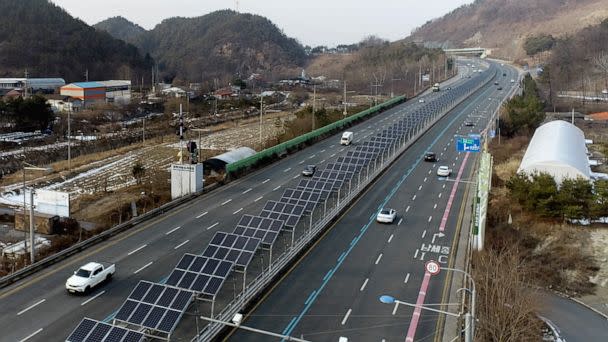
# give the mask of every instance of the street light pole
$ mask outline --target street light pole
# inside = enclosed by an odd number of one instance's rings
[[[263,92],[261,92],[260,95],[260,111],[259,130],[259,136],[260,152],[263,148],[262,141],[262,124],[263,106]]]
[[[23,161],[23,194],[24,198],[23,215],[24,242],[24,251],[27,252],[27,242],[26,213],[27,208],[26,203],[26,170],[41,171],[49,171],[49,168],[41,168]],[[34,212],[34,189],[32,188],[30,195],[30,215],[29,220],[30,242],[30,256],[32,265],[35,261],[35,245]]]
[[[476,288],[474,280],[472,276],[467,272],[459,269],[453,268],[442,267],[442,270],[446,270],[453,271],[461,273],[469,278],[470,281],[472,286],[471,297],[471,308],[470,312],[471,316],[471,320],[470,329],[471,339],[474,334],[475,328],[475,321],[476,317],[475,313],[476,299]]]

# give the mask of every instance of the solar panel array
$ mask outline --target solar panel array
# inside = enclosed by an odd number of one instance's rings
[[[234,262],[190,254],[185,254],[171,273],[167,279],[166,284],[192,291],[196,293],[212,296],[216,295],[222,285],[234,266]]]
[[[261,241],[260,239],[231,233],[217,232],[216,233],[202,255],[208,257],[231,262],[235,265],[245,268],[249,265]]]
[[[193,299],[193,293],[185,290],[181,290],[171,287],[146,281],[140,281],[116,314],[115,319],[128,323],[137,325],[155,330],[159,332],[170,333],[174,330],[179,320]]]
[[[480,74],[476,74],[461,85],[450,90],[430,95],[433,100],[422,104],[413,104],[413,109],[366,141],[359,143],[343,156],[339,157],[323,169],[319,169],[311,179],[300,181],[296,189],[286,189],[279,201],[267,201],[258,216],[244,214],[232,233],[217,232],[202,255],[185,254],[167,279],[166,285],[140,281],[116,315],[114,319],[159,332],[170,333],[174,330],[184,312],[194,298],[194,294],[215,297],[236,266],[246,268],[261,245],[272,248],[282,230],[294,229],[301,217],[311,211],[318,204],[364,168],[409,135],[423,122],[472,91],[479,83]],[[74,342],[104,341],[112,342],[143,341],[144,335],[139,332],[85,318],[72,333],[67,341]]]
[[[144,340],[144,335],[143,333],[101,322],[88,318],[84,318],[66,340],[68,342],[139,342]]]
[[[247,215],[243,215],[233,233],[238,235],[260,239],[261,243],[267,246],[272,246],[276,240],[280,232],[284,225],[283,221],[259,216]]]

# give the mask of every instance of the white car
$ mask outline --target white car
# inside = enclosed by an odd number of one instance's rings
[[[437,175],[441,177],[446,177],[450,176],[451,172],[451,169],[448,168],[448,166],[440,166],[437,170]]]
[[[425,100],[421,98],[421,99],[418,100],[419,103],[424,103],[425,101]]]
[[[68,278],[65,285],[68,292],[73,293],[79,292],[85,294],[102,283],[110,280],[115,272],[115,264],[104,263],[90,262],[77,269],[72,276]]]
[[[387,208],[380,210],[380,211],[377,215],[377,222],[382,223],[393,223],[396,217],[396,210]]]

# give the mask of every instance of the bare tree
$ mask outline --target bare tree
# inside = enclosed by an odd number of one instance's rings
[[[491,249],[475,255],[473,259],[473,275],[478,288],[477,294],[478,302],[477,326],[475,340],[486,342],[507,342],[538,341],[540,337],[540,323],[535,314],[537,305],[534,294],[534,290],[526,285],[526,269],[521,261],[521,257],[517,250],[512,249],[496,251]]]
[[[602,72],[603,72],[605,80],[605,86],[608,90],[608,54],[604,51],[603,51],[593,58],[593,62],[596,68]]]

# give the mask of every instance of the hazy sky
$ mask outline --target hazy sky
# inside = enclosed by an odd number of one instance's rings
[[[472,0],[313,0],[239,0],[239,11],[261,15],[270,19],[289,36],[298,39],[302,44],[334,46],[341,43],[355,43],[371,33],[390,40],[396,40],[406,37],[412,29],[431,19],[438,17],[464,4],[474,2]],[[200,16],[216,10],[228,8],[236,9],[236,0],[112,0],[94,1],[72,0],[51,0],[71,14],[90,24],[94,24],[109,17],[120,15],[150,30],[164,19],[177,16],[188,17]]]

